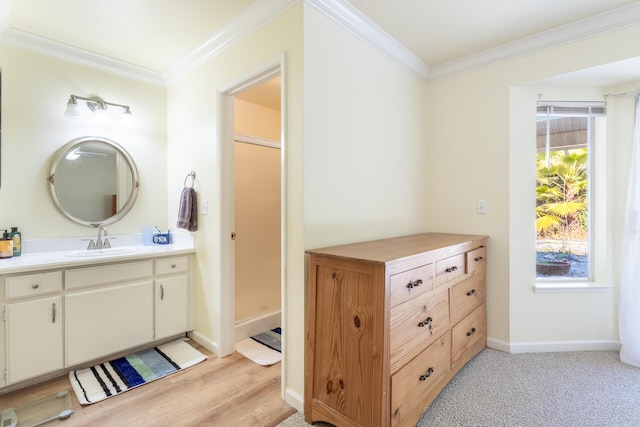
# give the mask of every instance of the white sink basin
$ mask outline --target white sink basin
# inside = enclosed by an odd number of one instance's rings
[[[131,253],[138,251],[138,248],[134,247],[119,247],[115,248],[108,248],[88,250],[79,250],[75,251],[65,252],[64,255],[70,257],[82,257],[84,258],[101,257],[113,256]]]

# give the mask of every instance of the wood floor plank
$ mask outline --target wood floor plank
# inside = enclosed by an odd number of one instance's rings
[[[80,405],[66,375],[35,385],[0,395],[0,409],[22,405],[31,401],[47,397],[67,388],[71,393],[74,414],[69,419],[51,422],[46,426],[106,426],[238,426],[274,426],[293,414],[296,410],[281,400],[281,364],[264,367],[256,364],[237,353],[220,359],[191,339],[189,343],[209,357],[205,362],[92,405]]]

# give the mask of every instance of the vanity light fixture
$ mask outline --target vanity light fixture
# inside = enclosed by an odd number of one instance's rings
[[[96,121],[104,123],[108,121],[107,114],[108,106],[118,107],[123,110],[122,115],[123,124],[132,124],[132,114],[130,106],[109,102],[108,102],[97,96],[93,96],[88,98],[72,94],[69,99],[64,116],[68,118],[73,118],[78,117],[81,113],[79,107],[78,100],[85,101],[86,105],[94,114]]]

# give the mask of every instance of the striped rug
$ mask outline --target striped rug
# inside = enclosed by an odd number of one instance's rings
[[[281,351],[282,329],[279,327],[266,332],[258,334],[248,338],[239,341],[235,343],[235,350],[247,358],[258,364],[265,366],[269,366],[279,362],[282,360]]]
[[[281,329],[282,328],[278,327],[264,333],[258,334],[250,337],[255,341],[264,345],[271,349],[281,353],[281,344],[282,334]]]
[[[69,372],[69,378],[73,389],[81,405],[95,403],[189,367],[201,362],[208,358],[181,339],[163,345],[142,351],[88,368]]]

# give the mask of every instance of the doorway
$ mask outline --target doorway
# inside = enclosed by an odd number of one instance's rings
[[[236,99],[241,99],[251,93],[251,89],[276,78],[281,79],[276,92],[281,104],[279,118],[280,122],[279,157],[280,206],[279,215],[280,228],[278,237],[280,244],[276,267],[279,271],[280,307],[284,307],[286,297],[284,260],[286,259],[286,236],[285,219],[286,193],[285,188],[286,134],[285,130],[286,116],[285,89],[284,54],[252,74],[238,80],[218,90],[218,115],[219,143],[218,161],[220,201],[219,221],[220,241],[216,245],[220,255],[220,267],[218,273],[219,286],[215,303],[219,306],[219,316],[216,322],[218,341],[218,356],[223,357],[231,354],[235,351],[236,333],[236,306],[235,302],[236,274],[236,236],[235,223],[236,219],[235,184],[235,147],[236,141],[235,122],[235,109]],[[286,329],[282,335],[282,345],[281,384],[284,393],[286,354]],[[286,312],[282,308],[279,313],[279,324],[286,328]],[[256,138],[264,142],[269,142],[270,138]],[[271,142],[278,142],[275,138]]]
[[[234,256],[235,322],[235,342],[281,326],[281,190],[280,153],[281,117],[280,98],[281,82],[279,76],[245,90],[234,97],[234,218],[235,252]]]

